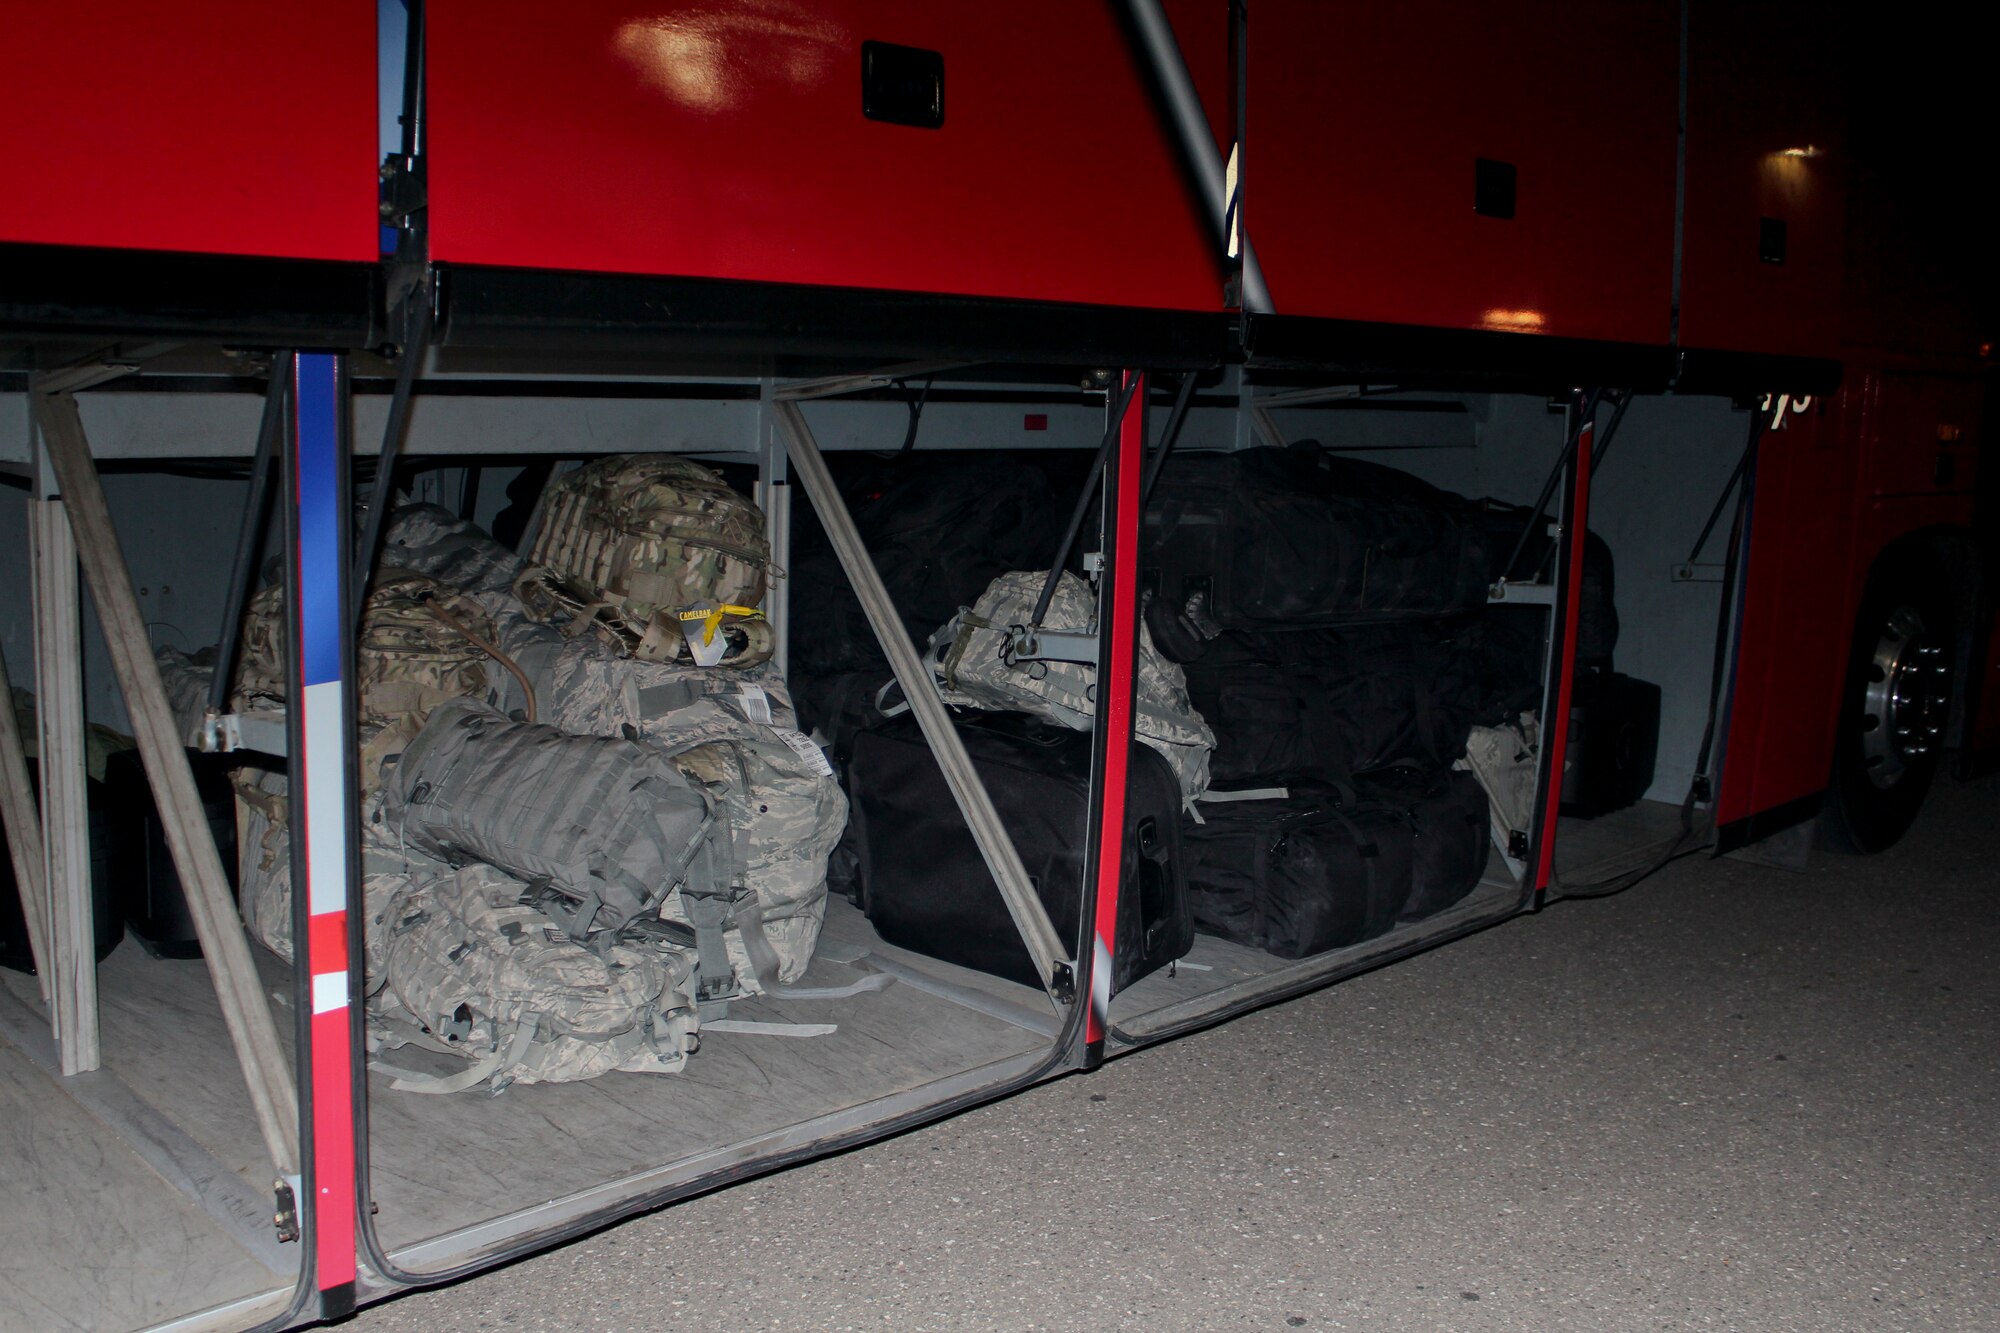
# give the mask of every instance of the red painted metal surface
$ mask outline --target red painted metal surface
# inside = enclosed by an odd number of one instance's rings
[[[373,262],[378,245],[375,6],[355,0],[309,5],[273,5],[264,0],[213,0],[177,6],[101,0],[92,4],[11,4],[0,44],[0,121],[7,125],[9,189],[0,192],[0,241]]]
[[[1570,547],[1564,580],[1560,650],[1555,666],[1554,704],[1549,714],[1563,722],[1544,731],[1547,746],[1543,821],[1535,846],[1534,888],[1539,891],[1548,889],[1552,883],[1564,777],[1583,583],[1585,541],[1573,540]],[[1571,534],[1587,532],[1591,476],[1589,463],[1595,439],[1594,423],[1585,421],[1577,441],[1575,456],[1579,463],[1570,470],[1570,491],[1563,523]]]
[[[1744,613],[1718,817],[1724,825],[1822,791],[1828,783],[1855,615],[1868,574],[1883,551],[1911,533],[1972,530],[1980,407],[1978,382],[1959,377],[1854,369],[1835,400],[1785,415],[1783,428],[1766,433],[1760,446]]]
[[[1091,980],[1085,1042],[1094,1051],[1099,1050],[1107,1028],[1124,845],[1138,639],[1139,534],[1142,517],[1140,486],[1146,447],[1145,376],[1128,370],[1121,382],[1121,391],[1137,377],[1132,402],[1121,423],[1116,466],[1111,573],[1112,593],[1108,625],[1114,627],[1099,723],[1105,737]]]
[[[1847,145],[1840,99],[1838,50],[1823,11],[1798,2],[1751,5],[1705,0],[1690,6],[1685,226],[1679,330],[1683,346],[1771,354],[1837,356],[1846,218]],[[1760,256],[1760,222],[1767,218],[1785,224],[1785,252],[1781,264]]]
[[[1001,7],[941,5],[921,0],[660,0],[643,8],[616,0],[575,0],[554,17],[532,0],[439,0],[428,12],[432,255],[443,262],[721,278],[1199,310],[1220,309],[1222,277],[1209,232],[1111,6],[1032,0]],[[944,56],[944,124],[925,130],[863,116],[861,46],[868,39],[930,49]]]
[[[1334,6],[1318,0],[1264,0],[1250,11],[1246,217],[1279,313],[1665,344],[1670,322],[1678,49],[1676,6],[1664,0],[1587,7],[1551,0],[1505,6],[1438,0],[1391,5]],[[1516,216],[1507,219],[1474,213],[1474,161],[1481,157],[1512,163],[1518,171]]]
[[[1781,428],[1766,431],[1759,443],[1744,601],[1722,778],[1716,808],[1718,823],[1727,824],[1825,790],[1831,770],[1838,713],[1859,586],[1853,551],[1861,415],[1853,409],[1862,389],[1852,385],[1833,403],[1812,405],[1805,414],[1787,414]]]

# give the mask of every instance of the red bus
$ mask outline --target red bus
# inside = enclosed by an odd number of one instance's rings
[[[79,1325],[187,1329],[291,1326],[499,1263],[640,1211],[923,1122],[1434,946],[1563,897],[1619,891],[1676,855],[1742,853],[1799,865],[1814,846],[1873,853],[1906,834],[1941,768],[1965,777],[2000,752],[2000,682],[1979,236],[1929,186],[1963,128],[1887,74],[1885,56],[1795,3],[1478,6],[1435,0],[1352,13],[1304,0],[1034,0],[999,12],[898,0],[579,0],[556,13],[516,0],[270,8],[218,0],[190,13],[122,3],[17,15],[0,66],[19,186],[0,198],[0,471],[26,502],[0,507],[29,576],[0,591],[7,672],[36,706],[0,733],[14,899],[0,997],[9,1103],[67,1129],[8,1172],[48,1215],[32,1298]],[[655,452],[697,457],[760,507],[773,577],[758,609],[776,645],[759,697],[801,717],[834,597],[903,693],[1030,967],[1010,977],[901,945],[821,883],[807,985],[747,998],[677,1071],[421,1095],[370,1019],[383,990],[357,775],[354,603],[397,490],[455,522],[519,535],[545,485],[582,459]],[[1144,680],[1169,598],[1146,504],[1153,480],[1249,450],[1373,465],[1484,506],[1536,559],[1478,587],[1532,627],[1518,802],[1494,800],[1479,882],[1450,907],[1291,958],[1208,934],[1112,994],[1121,910],[1154,853],[1135,823]],[[1077,518],[1092,610],[1066,665],[1091,673],[1058,928],[908,635],[879,540],[924,488],[882,505],[884,454],[958,455],[992,500]],[[276,707],[248,711],[172,672],[236,638],[256,571],[275,552],[285,588]],[[260,851],[212,767],[249,754],[279,779]],[[277,928],[246,936],[233,893],[261,856],[299,887]],[[1636,747],[1594,703],[1615,654],[1652,703]],[[85,1244],[141,1275],[113,1290],[86,1279]],[[103,793],[151,812],[117,834]]]

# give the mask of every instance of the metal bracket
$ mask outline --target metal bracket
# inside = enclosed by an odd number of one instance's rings
[[[1490,586],[1487,599],[1489,604],[1529,604],[1553,606],[1556,590],[1554,585],[1533,582],[1515,583],[1502,579]]]
[[[275,1206],[273,1220],[279,1242],[294,1243],[301,1239],[301,1227],[298,1200],[302,1187],[302,1178],[296,1174],[279,1177],[274,1183]]]
[[[1010,629],[1001,651],[1002,661],[1010,667],[1027,661],[1055,661],[1095,665],[1098,660],[1098,635],[1093,631],[1054,630],[1015,626]]]
[[[209,753],[229,753],[241,750],[282,757],[287,755],[288,734],[286,716],[281,710],[260,710],[244,713],[206,715],[200,737],[200,750]]]

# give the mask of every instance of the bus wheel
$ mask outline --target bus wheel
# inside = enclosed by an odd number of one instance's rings
[[[1953,616],[1945,574],[1934,559],[1920,552],[1902,552],[1883,559],[1869,579],[1858,614],[1838,733],[1827,822],[1832,842],[1856,853],[1874,853],[1893,845],[1908,830],[1922,804],[1939,762],[1952,700]]]

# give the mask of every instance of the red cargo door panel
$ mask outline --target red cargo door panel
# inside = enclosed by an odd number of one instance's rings
[[[1717,818],[1724,825],[1819,794],[1828,784],[1858,588],[1852,571],[1860,424],[1854,409],[1865,389],[1860,383],[1847,387],[1836,401],[1787,416],[1781,429],[1767,430],[1759,443],[1743,614]]]
[[[919,0],[668,0],[642,7],[613,0],[578,0],[554,10],[528,0],[439,0],[430,6],[427,58],[432,256],[450,263],[701,277],[1200,310],[1220,309],[1222,277],[1209,232],[1110,5],[1031,0],[1004,6],[945,5]],[[863,42],[919,48],[942,56],[943,123],[927,129],[863,115]],[[1188,52],[1198,70],[1214,66],[1214,53]]]
[[[7,127],[9,189],[0,192],[0,241],[371,262],[378,254],[375,6],[360,0],[275,6],[266,0],[207,0],[194,6],[102,1],[86,5],[47,3],[10,5],[0,43],[0,119]]]
[[[1685,347],[1768,354],[1831,357],[1838,352],[1845,216],[1846,149],[1839,98],[1838,61],[1825,11],[1795,3],[1747,5],[1705,0],[1690,9],[1687,162],[1679,341]]]
[[[1678,48],[1676,7],[1660,0],[1614,5],[1559,4],[1552,0],[1502,6],[1443,0],[1384,5],[1331,5],[1319,0],[1265,0],[1251,9],[1244,215],[1278,313],[1661,344],[1668,340],[1671,297]],[[1506,167],[1513,168],[1513,217],[1475,213],[1476,160],[1490,160],[1486,206],[1502,212]]]

